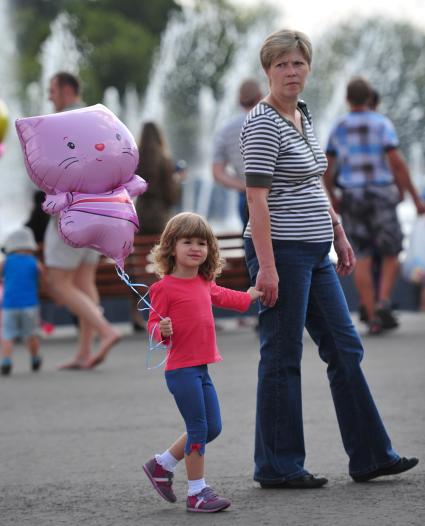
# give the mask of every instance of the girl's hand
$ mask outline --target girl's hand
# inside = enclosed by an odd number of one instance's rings
[[[173,334],[172,323],[170,318],[163,318],[159,323],[159,325],[162,336],[167,337],[171,336]]]
[[[263,296],[264,294],[263,292],[258,290],[254,287],[250,287],[247,292],[249,293],[252,302]]]

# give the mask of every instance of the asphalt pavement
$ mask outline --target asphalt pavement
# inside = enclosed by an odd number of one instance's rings
[[[176,470],[175,489],[178,499],[176,504],[166,503],[154,492],[142,470],[142,464],[155,453],[162,452],[183,429],[181,418],[166,387],[161,369],[147,370],[146,365],[147,336],[130,334],[129,327],[122,327],[127,334],[102,365],[94,371],[58,372],[56,366],[72,356],[76,343],[73,331],[58,331],[43,342],[44,367],[40,373],[30,373],[28,356],[22,344],[16,347],[12,377],[0,379],[0,526],[48,526],[52,525],[87,526],[150,526],[206,524],[211,525],[230,525],[390,526],[424,525],[425,518],[425,314],[401,313],[401,329],[376,337],[364,336],[366,351],[363,368],[394,446],[402,456],[419,456],[420,464],[410,473],[357,485],[347,475],[347,458],[342,445],[327,381],[325,365],[320,359],[310,339],[306,335],[303,362],[303,400],[308,469],[329,479],[328,485],[318,490],[262,490],[253,480],[253,440],[258,342],[254,330],[227,321],[217,333],[224,362],[209,367],[222,403],[223,433],[206,449],[207,482],[232,501],[232,506],[224,512],[199,516],[185,512],[186,481],[183,465]]]

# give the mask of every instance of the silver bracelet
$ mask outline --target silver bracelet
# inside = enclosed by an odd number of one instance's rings
[[[341,225],[342,226],[340,221],[337,221],[333,223],[332,224],[334,230],[337,226]]]

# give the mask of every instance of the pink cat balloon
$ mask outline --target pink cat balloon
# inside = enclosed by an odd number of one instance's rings
[[[147,189],[147,183],[134,173],[138,163],[138,150],[133,136],[124,124],[109,110],[100,103],[94,106],[44,116],[25,118],[16,120],[16,127],[23,151],[26,168],[32,181],[47,194],[42,208],[51,215],[60,213],[59,232],[65,242],[74,247],[90,247],[115,260],[118,266],[123,269],[124,260],[133,249],[134,234],[139,228],[138,218],[131,198],[141,194]]]

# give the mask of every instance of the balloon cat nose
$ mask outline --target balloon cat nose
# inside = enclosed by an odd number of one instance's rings
[[[105,144],[101,143],[97,144],[95,144],[95,148],[99,151],[103,151],[105,147]]]

